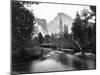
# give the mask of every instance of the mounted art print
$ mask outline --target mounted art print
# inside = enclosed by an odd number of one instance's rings
[[[46,2],[30,1],[22,0],[24,1],[16,0],[11,0],[11,36],[12,40],[11,53],[11,73],[12,75],[25,74],[44,73],[45,72],[55,72],[70,71],[87,70],[91,70],[96,69],[96,6],[92,5],[77,4],[61,3]]]

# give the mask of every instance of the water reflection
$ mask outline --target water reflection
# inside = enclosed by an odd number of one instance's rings
[[[31,66],[30,67],[30,71],[33,72],[43,72],[52,71],[56,71],[69,70],[75,70],[74,67],[68,66],[69,65],[64,65],[59,62],[57,62],[57,61],[50,58],[49,59],[42,61],[35,61],[34,66],[33,64],[34,60],[31,64],[33,65]]]
[[[57,52],[59,53],[56,52],[55,53],[51,53],[47,54],[47,55],[46,59],[42,60],[41,59],[30,61],[32,62],[22,63],[18,64],[18,63],[13,65],[13,71],[15,71],[21,73],[29,73],[38,72],[42,72],[57,71],[72,70],[79,70],[90,69],[94,69],[95,67],[95,60],[93,59],[85,59],[83,60],[73,55],[61,53]]]

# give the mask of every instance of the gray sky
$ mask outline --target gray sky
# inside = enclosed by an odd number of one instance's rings
[[[89,9],[89,6],[84,6],[74,5],[70,5],[56,4],[49,4],[45,3],[41,3],[37,5],[35,4],[31,5],[31,7],[27,7],[28,9],[33,10],[34,15],[37,17],[41,18],[42,19],[46,19],[47,21],[47,23],[51,21],[53,18],[54,20],[54,17],[58,14],[56,13],[62,12],[66,14],[67,14],[73,18],[75,18],[76,12],[79,11],[79,12],[84,9],[84,8]]]

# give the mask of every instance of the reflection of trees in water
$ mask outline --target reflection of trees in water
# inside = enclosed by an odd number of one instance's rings
[[[94,54],[86,53],[87,58],[82,58],[82,54],[81,53],[79,57],[79,54],[77,55],[66,54],[66,53],[55,51],[57,52],[51,52],[48,54],[50,58],[51,58],[56,61],[62,63],[60,64],[67,65],[73,67],[77,70],[77,69],[80,70],[91,69],[95,69],[96,65],[95,67],[95,55]],[[50,57],[50,55],[51,55],[51,56]]]
[[[78,57],[77,55],[65,54],[65,53],[60,53],[59,56],[57,60],[63,64],[68,65],[73,67],[76,68],[76,71],[78,69],[78,70],[83,70],[83,69],[85,70],[85,69],[95,69],[95,56],[93,54],[90,54],[90,55],[89,54],[88,55],[86,54],[87,55],[87,58],[84,59],[84,58]],[[82,57],[82,54],[81,54]],[[58,59],[59,59],[59,60]]]
[[[95,56],[94,56],[91,54],[86,54],[87,56],[88,57],[84,59],[80,58],[82,57],[78,55],[80,54],[73,55],[64,53],[60,51],[52,51],[46,54],[48,55],[44,57],[46,58],[42,60],[40,59],[34,60],[27,63],[19,64],[15,65],[14,68],[15,71],[22,72],[22,71],[25,72],[29,73],[32,72],[40,72],[55,71],[62,71],[67,70],[65,71],[70,70],[82,70],[91,69],[95,69]]]

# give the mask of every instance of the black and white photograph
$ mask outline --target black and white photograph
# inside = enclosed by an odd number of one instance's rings
[[[92,5],[76,4],[65,3],[47,2],[32,1],[16,0],[11,0],[11,61],[11,73],[12,75],[25,74],[44,73],[54,72],[77,71],[88,70],[92,70],[96,69],[96,6]]]

